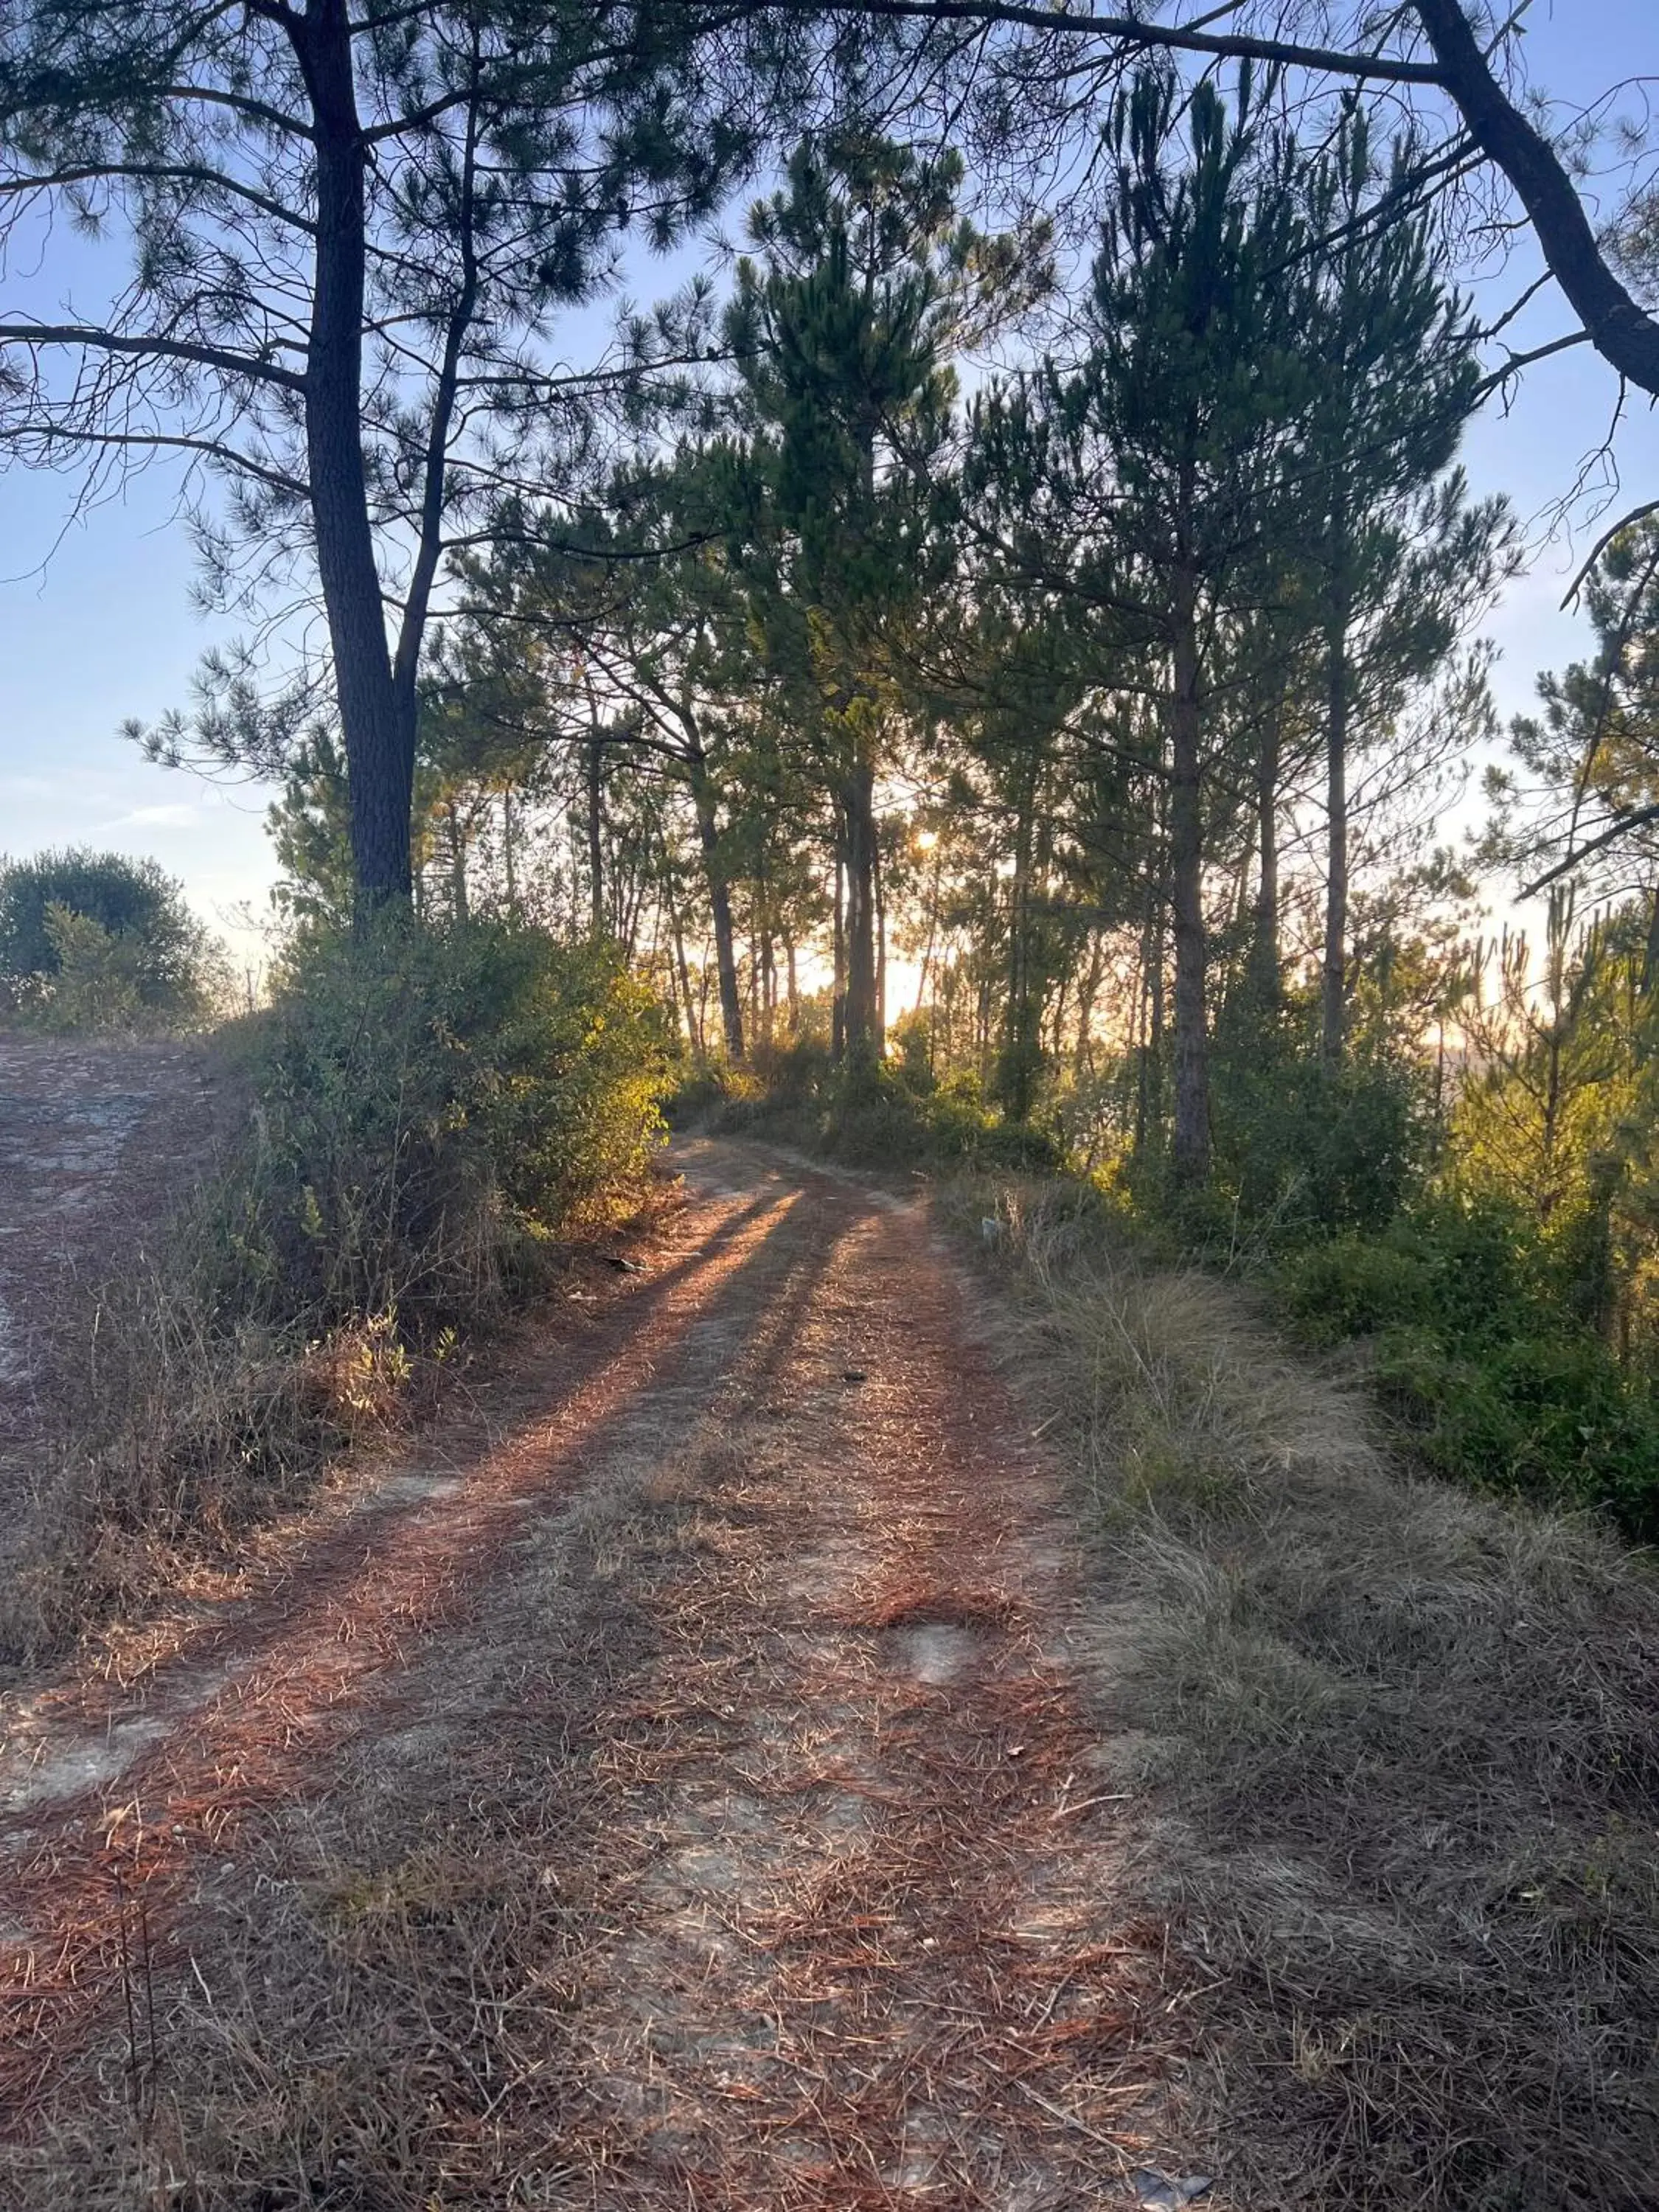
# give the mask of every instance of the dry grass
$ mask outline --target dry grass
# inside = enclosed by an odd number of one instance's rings
[[[61,1301],[48,1361],[58,1384],[42,1401],[25,1531],[0,1582],[0,1662],[28,1667],[74,1638],[89,1621],[144,1607],[191,1562],[222,1553],[248,1526],[288,1509],[307,1492],[335,1453],[410,1419],[433,1395],[438,1362],[411,1354],[386,1312],[312,1337],[302,1325],[283,1325],[255,1310],[226,1316],[204,1275],[204,1250],[219,1234],[209,1200],[166,1225],[155,1247]]]
[[[331,1324],[307,1310],[288,1311],[235,1257],[236,1215],[246,1197],[235,1170],[160,1223],[149,1243],[94,1279],[68,1285],[53,1310],[43,1364],[56,1383],[41,1395],[24,1529],[0,1573],[0,1668],[27,1670],[76,1640],[93,1623],[142,1613],[190,1573],[240,1552],[247,1531],[304,1503],[331,1464],[368,1439],[391,1437],[421,1425],[520,1309],[558,1284],[588,1251],[646,1226],[678,1202],[666,1182],[619,1191],[560,1241],[532,1247],[483,1207],[459,1210],[410,1255],[408,1280],[385,1285],[383,1305]],[[427,1277],[443,1281],[452,1323],[410,1334],[404,1312],[419,1313]]]
[[[799,1207],[745,1208],[714,1260],[730,1291],[681,1280],[683,1328],[635,1346],[603,1425],[572,1403],[510,1414],[489,1482],[508,1515],[465,1559],[465,1594],[412,1621],[340,1606],[354,1648],[389,1630],[396,1660],[348,1702],[319,1623],[283,1661],[294,1691],[274,1712],[246,1674],[178,1772],[251,1767],[228,1833],[148,1887],[155,1928],[135,1927],[132,2026],[102,2012],[56,2044],[30,2115],[29,2148],[0,2158],[0,2203],[84,2212],[166,2204],[184,2212],[428,2212],[436,2205],[877,2210],[918,2203],[1036,2208],[1092,2202],[1158,2153],[1166,2054],[1182,2030],[1163,2005],[1161,1925],[1126,1921],[1109,1893],[1119,1841],[1091,1783],[1092,1735],[1066,1664],[1043,1647],[1062,1528],[1018,1451],[1024,1424],[958,1337],[913,1218],[864,1213],[828,1186]],[[408,1562],[440,1570],[465,1506],[458,1496]],[[158,1776],[145,1806],[167,1822],[182,1790]],[[339,1721],[314,1731],[312,1703],[332,1694]]]
[[[0,2202],[72,2212],[425,2212],[435,2203],[563,2204],[561,2133],[594,2120],[579,2018],[612,1935],[613,1898],[638,1871],[646,1839],[599,1833],[592,1753],[607,1706],[655,1643],[636,1598],[659,1562],[680,1559],[702,1501],[737,1462],[725,1437],[703,1431],[673,1455],[607,1467],[538,1539],[532,1564],[500,1587],[489,1644],[440,1650],[404,1686],[409,1725],[366,1735],[329,1796],[267,1826],[222,1895],[208,1881],[189,1924],[149,1948],[133,1908],[129,2027],[62,2070],[52,2100],[59,2121],[30,2148],[0,2153]]]
[[[1588,1524],[1480,1499],[1413,1477],[1376,1449],[1363,1406],[1336,1380],[1284,1353],[1234,1289],[1198,1275],[1142,1269],[1074,1196],[1042,1187],[973,1193],[973,1218],[999,1210],[1022,1299],[1021,1361],[1076,1458],[1113,1620],[1114,1710],[1136,1778],[1158,1790],[1167,1821],[1159,1887],[1194,1967],[1211,1986],[1194,2093],[1233,2201],[1253,2207],[1477,2208],[1483,2212],[1650,2206],[1659,2200],[1659,1866],[1653,1815],[1659,1775],[1659,1594],[1650,1566]]]

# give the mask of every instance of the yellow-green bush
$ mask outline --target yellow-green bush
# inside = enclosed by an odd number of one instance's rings
[[[303,938],[283,964],[270,1018],[253,1047],[251,1073],[258,1105],[258,1139],[245,1181],[242,1251],[293,1302],[329,1316],[401,1305],[437,1312],[473,1303],[483,1287],[480,1272],[590,1212],[640,1178],[660,1136],[668,1063],[665,1029],[655,1001],[609,947],[559,944],[541,931],[490,921],[422,929],[391,917],[375,929]]]

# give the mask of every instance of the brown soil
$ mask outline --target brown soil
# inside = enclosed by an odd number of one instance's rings
[[[261,2207],[993,2207],[1008,2212],[1159,2201],[1158,2173],[1182,2173],[1175,2059],[1183,2023],[1162,1930],[1123,1905],[1139,1820],[1097,1731],[1073,1542],[1052,1471],[994,1367],[994,1331],[915,1206],[743,1146],[695,1146],[684,1154],[690,1201],[636,1249],[637,1275],[595,1267],[477,1396],[400,1459],[341,1480],[311,1516],[262,1540],[240,1582],[12,1703],[0,1760],[1,2204]]]
[[[186,1042],[73,1042],[0,1035],[0,1559],[23,1522],[38,1453],[44,1403],[54,1391],[74,1388],[75,1334],[66,1322],[79,1294],[95,1286],[115,1257],[142,1245],[211,1160],[216,1146],[219,1077],[207,1048]]]

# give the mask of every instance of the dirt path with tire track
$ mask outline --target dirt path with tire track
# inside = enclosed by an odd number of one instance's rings
[[[1164,1934],[1124,1905],[1135,1813],[1111,1772],[1068,1522],[1049,1468],[989,1356],[994,1330],[920,1206],[745,1147],[697,1146],[684,1152],[690,1200],[637,1254],[644,1272],[538,1329],[476,1404],[273,1540],[245,1592],[188,1622],[122,1682],[66,1678],[14,1703],[0,1763],[1,2206],[295,2207],[992,2207],[1018,2212],[1146,2202],[1157,2172],[1178,2172],[1180,1996],[1167,1985]]]

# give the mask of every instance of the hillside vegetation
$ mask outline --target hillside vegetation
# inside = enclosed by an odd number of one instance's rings
[[[483,921],[415,932],[392,917],[384,927],[343,936],[314,929],[295,939],[279,972],[270,1007],[219,1039],[218,1059],[241,1126],[167,1219],[147,1222],[145,1243],[90,1267],[57,1322],[81,1388],[60,1393],[39,1486],[40,1506],[0,1613],[9,1656],[40,1649],[118,1601],[143,1602],[181,1559],[234,1548],[238,1529],[303,1498],[331,1453],[416,1411],[490,1328],[548,1282],[570,1239],[595,1233],[641,1201],[659,1130],[665,1066],[661,1019],[649,996],[605,947],[561,947],[537,929]]]

